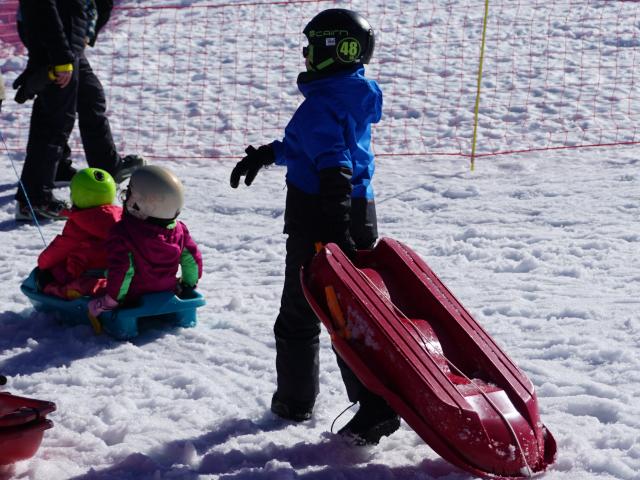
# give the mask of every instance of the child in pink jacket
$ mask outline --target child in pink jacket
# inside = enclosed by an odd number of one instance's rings
[[[184,289],[193,289],[202,275],[202,257],[185,224],[176,219],[183,205],[183,187],[179,179],[171,172],[158,166],[148,165],[134,170],[124,200],[124,212],[121,220],[111,230],[106,244],[108,272],[105,296],[89,301],[89,313],[95,317],[122,304],[132,304],[146,293]],[[179,266],[181,271],[180,280],[176,280]]]
[[[71,299],[86,295],[93,296],[104,294],[106,285],[105,272],[107,264],[107,255],[105,244],[109,231],[121,218],[123,208],[112,204],[115,198],[116,186],[114,179],[107,171],[96,168],[86,168],[78,172],[73,176],[70,184],[72,208],[64,212],[67,220],[62,232],[40,253],[38,260],[38,282],[44,293],[67,299]]]

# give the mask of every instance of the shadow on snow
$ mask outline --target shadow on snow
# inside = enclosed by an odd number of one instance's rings
[[[384,465],[367,463],[370,449],[348,445],[342,438],[327,432],[315,443],[301,442],[291,446],[278,445],[272,442],[267,445],[260,445],[249,451],[234,449],[223,452],[210,451],[236,437],[273,432],[283,429],[292,424],[279,419],[268,412],[258,421],[246,419],[232,419],[224,422],[213,431],[191,440],[182,440],[169,443],[163,448],[149,454],[133,453],[116,465],[99,471],[93,469],[70,480],[100,480],[117,479],[121,480],[171,478],[183,480],[193,480],[207,476],[227,480],[284,480],[295,479],[318,480],[348,479],[357,480],[395,479],[402,480],[432,480],[445,477],[449,480],[464,480],[470,477],[441,459],[425,460],[414,466],[389,467]],[[186,458],[196,454],[201,457],[195,461]],[[309,468],[313,471],[302,473],[297,472]]]

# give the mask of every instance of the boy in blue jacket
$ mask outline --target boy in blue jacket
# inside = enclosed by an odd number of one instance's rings
[[[347,255],[352,257],[357,249],[371,249],[378,235],[373,190],[371,183],[374,171],[374,157],[370,146],[371,124],[380,121],[382,109],[382,94],[376,82],[365,78],[363,65],[369,62],[374,50],[375,36],[370,24],[358,13],[344,9],[328,9],[315,16],[303,30],[309,44],[303,50],[307,72],[300,73],[297,84],[305,99],[286,126],[284,139],[256,148],[248,146],[245,157],[232,170],[230,184],[236,189],[241,177],[245,176],[245,185],[251,185],[260,168],[274,163],[287,166],[287,192],[284,233],[288,234],[285,276],[280,311],[275,323],[277,387],[272,399],[271,410],[280,417],[303,422],[311,417],[319,386],[319,321],[305,300],[299,278],[299,271],[314,255],[316,242],[337,243]],[[353,418],[339,433],[359,444],[376,444],[383,435],[389,435],[399,427],[399,418],[383,399],[369,392],[338,356],[338,361],[350,400],[359,403],[359,410]]]

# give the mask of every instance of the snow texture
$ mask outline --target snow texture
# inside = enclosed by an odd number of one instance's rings
[[[299,425],[280,420],[268,411],[275,384],[273,322],[278,310],[283,279],[285,238],[282,233],[285,192],[282,168],[263,170],[250,188],[231,189],[227,181],[235,160],[158,160],[154,163],[170,168],[185,182],[186,206],[181,217],[202,249],[206,272],[198,287],[208,300],[194,329],[147,330],[129,343],[94,335],[88,325],[69,327],[34,311],[18,287],[34,266],[43,243],[35,226],[13,221],[16,181],[10,158],[20,169],[23,153],[7,153],[1,145],[4,167],[0,171],[0,282],[0,372],[9,377],[8,392],[56,402],[58,410],[49,417],[55,422],[35,457],[5,469],[0,478],[57,480],[150,479],[469,480],[473,477],[443,461],[406,425],[375,448],[349,447],[329,431],[333,420],[348,403],[327,334],[321,338],[321,390],[313,420]],[[544,476],[545,480],[636,480],[640,478],[640,156],[637,147],[539,152],[479,159],[474,173],[461,157],[379,157],[375,180],[380,234],[403,241],[420,255],[531,379],[537,388],[541,417],[558,442],[558,460]],[[12,57],[1,65],[10,83],[22,65]],[[40,227],[47,242],[60,232],[62,223],[45,223]],[[434,1],[442,16],[459,14]],[[206,148],[207,138],[193,139],[197,148]],[[334,431],[347,421],[349,413],[337,420]],[[579,8],[574,1],[557,8]],[[522,113],[512,110],[513,122]]]

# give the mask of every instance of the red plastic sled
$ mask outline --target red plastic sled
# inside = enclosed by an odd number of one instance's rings
[[[0,391],[0,465],[6,465],[30,458],[35,454],[41,443],[45,431],[53,426],[53,422],[45,417],[56,409],[55,403],[16,396]]]
[[[379,241],[374,250],[358,252],[357,269],[335,244],[329,244],[314,257],[307,272],[302,269],[301,278],[306,298],[330,334],[336,351],[369,389],[384,398],[427,444],[447,461],[473,474],[486,477],[526,478],[543,471],[555,461],[556,445],[553,437],[540,420],[533,384],[467,311],[418,255],[402,243],[386,238]]]

